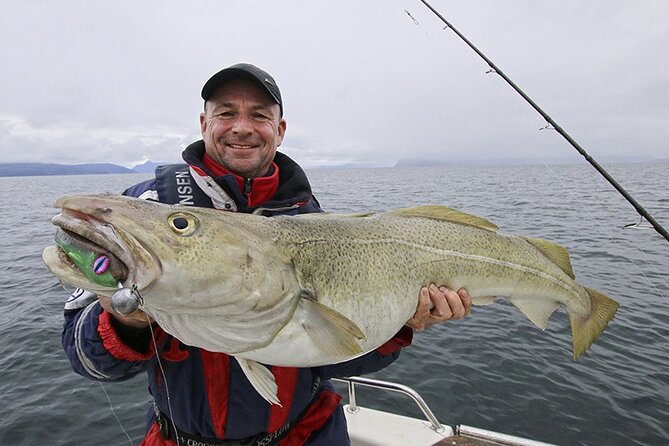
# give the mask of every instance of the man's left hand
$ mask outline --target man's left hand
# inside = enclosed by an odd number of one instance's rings
[[[427,287],[420,288],[419,299],[415,315],[405,324],[416,330],[421,331],[432,325],[450,320],[455,320],[460,319],[470,314],[472,302],[470,295],[463,287],[456,292],[444,286],[438,287],[434,284],[431,284]]]

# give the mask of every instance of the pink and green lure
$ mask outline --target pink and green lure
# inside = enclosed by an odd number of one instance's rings
[[[112,259],[108,255],[90,251],[58,239],[57,238],[56,242],[59,246],[86,277],[93,282],[100,285],[117,288],[119,281],[112,276],[110,266]]]

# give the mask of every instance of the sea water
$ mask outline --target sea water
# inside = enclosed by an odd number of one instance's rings
[[[343,169],[308,170],[315,193],[324,209],[336,212],[380,211],[423,204],[443,204],[490,219],[500,227],[500,232],[546,238],[568,247],[578,281],[609,295],[621,304],[619,312],[600,339],[575,363],[571,358],[571,334],[565,311],[555,312],[545,333],[537,329],[512,306],[504,301],[473,309],[471,316],[459,321],[445,323],[415,334],[413,346],[404,350],[398,362],[371,376],[408,385],[420,392],[442,423],[452,425],[460,423],[564,445],[661,445],[669,443],[669,244],[650,228],[620,229],[639,220],[634,210],[593,169],[586,165],[536,166]],[[60,344],[63,304],[68,294],[40,261],[42,248],[53,243],[54,228],[50,223],[55,198],[63,194],[119,192],[147,175],[113,175],[0,178],[0,445],[124,445],[140,443],[145,427],[145,412],[150,399],[144,374],[122,383],[101,383],[78,376],[72,370]],[[613,164],[606,167],[666,229],[669,225],[669,163],[660,164]],[[419,417],[420,412],[401,396],[360,390],[359,404]]]

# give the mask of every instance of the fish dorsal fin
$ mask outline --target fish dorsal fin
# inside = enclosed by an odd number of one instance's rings
[[[446,221],[467,225],[495,232],[499,229],[496,225],[481,217],[465,213],[456,209],[438,205],[426,205],[409,208],[399,209],[387,212],[389,214],[404,217],[415,217]]]
[[[332,353],[338,356],[352,357],[363,353],[357,339],[365,339],[365,336],[357,325],[345,316],[333,309],[316,301],[313,297],[313,292],[305,293],[299,303],[300,307],[308,314],[301,323],[303,327],[315,344],[325,352]]]
[[[259,363],[253,360],[235,357],[245,375],[251,384],[262,397],[270,403],[281,406],[278,396],[278,387],[271,370]]]
[[[563,247],[553,242],[536,238],[520,237],[535,247],[549,259],[555,263],[560,269],[573,279],[575,278],[568,251]]]

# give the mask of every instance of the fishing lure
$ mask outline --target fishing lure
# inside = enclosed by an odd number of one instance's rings
[[[111,260],[109,256],[103,253],[91,251],[67,242],[61,239],[56,239],[56,242],[77,267],[88,279],[97,284],[110,287],[117,287],[119,282],[111,273]]]

